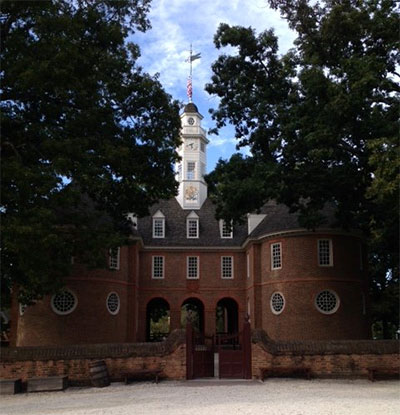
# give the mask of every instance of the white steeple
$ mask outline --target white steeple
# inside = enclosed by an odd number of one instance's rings
[[[178,152],[181,157],[181,161],[177,163],[177,167],[179,186],[179,192],[177,196],[177,200],[183,209],[200,209],[207,197],[207,185],[204,179],[206,172],[206,147],[209,142],[206,136],[206,132],[201,126],[201,121],[204,117],[199,113],[195,104],[190,103],[185,106],[184,111],[181,116],[181,122],[182,128],[181,132],[182,144]]]

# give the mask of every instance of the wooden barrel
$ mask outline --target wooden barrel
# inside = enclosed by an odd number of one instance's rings
[[[99,361],[94,361],[89,363],[90,373],[90,378],[93,386],[96,387],[105,387],[110,385],[110,382],[107,368],[106,363],[102,360],[97,360]]]

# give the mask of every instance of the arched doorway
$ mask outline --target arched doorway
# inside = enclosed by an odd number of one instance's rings
[[[195,298],[188,298],[182,303],[181,310],[181,326],[184,327],[186,326],[188,314],[190,313],[191,315],[192,324],[195,330],[201,333],[204,333],[204,305],[199,299]]]
[[[230,334],[238,332],[238,305],[236,301],[231,298],[224,298],[218,301],[216,309],[216,330],[217,334]]]
[[[154,298],[147,304],[146,313],[146,340],[150,342],[156,342],[164,340],[168,336],[170,329],[170,307],[168,303],[165,299],[161,298]]]

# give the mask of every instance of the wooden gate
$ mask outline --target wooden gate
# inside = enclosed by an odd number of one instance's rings
[[[191,323],[188,323],[186,327],[186,363],[187,365],[186,378],[191,379],[205,377],[214,377],[214,336],[209,337],[195,331]]]
[[[219,378],[251,379],[251,333],[250,324],[247,317],[242,331],[236,334],[228,335],[216,335],[216,345],[219,355]]]

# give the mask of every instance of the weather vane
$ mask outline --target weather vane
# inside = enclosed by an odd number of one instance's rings
[[[193,61],[201,58],[201,53],[198,53],[193,55],[192,50],[192,43],[190,46],[190,55],[185,61],[190,63],[190,74],[187,80],[187,93],[189,101],[190,102],[192,102],[192,63]]]

